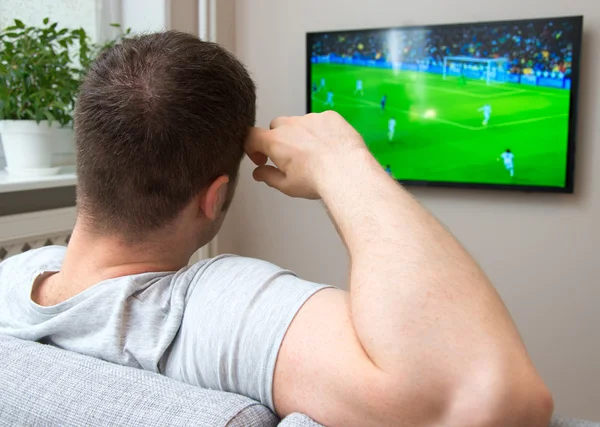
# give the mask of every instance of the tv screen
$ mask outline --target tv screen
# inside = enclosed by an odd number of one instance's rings
[[[557,18],[417,27],[320,32],[307,34],[307,103],[309,112],[338,111],[361,134],[372,153],[389,174],[402,183],[412,184],[573,192],[573,182],[577,91],[582,25],[582,17]]]

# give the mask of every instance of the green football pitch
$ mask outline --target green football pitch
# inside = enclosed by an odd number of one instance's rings
[[[319,87],[324,77],[326,86],[312,94],[312,111],[336,110],[349,121],[364,138],[372,153],[384,167],[389,164],[395,179],[426,181],[559,187],[564,187],[566,176],[569,105],[570,92],[566,90],[504,83],[487,85],[485,81],[468,80],[463,85],[456,76],[443,79],[442,75],[332,64],[312,64],[312,82]],[[514,177],[512,177],[499,156],[509,148],[514,155]],[[488,125],[483,124],[483,112],[477,110],[487,104],[493,108]],[[397,122],[391,143],[388,134],[388,122],[392,117]],[[357,79],[363,81],[364,94],[355,93]],[[333,108],[326,105],[328,91],[333,92]],[[388,96],[386,106],[382,112],[380,101],[384,93]]]

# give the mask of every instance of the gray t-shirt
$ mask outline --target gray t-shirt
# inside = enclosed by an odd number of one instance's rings
[[[192,265],[177,272],[163,272],[145,273],[106,280],[57,305],[45,307],[31,301],[32,284],[41,273],[60,270],[66,249],[58,246],[51,246],[12,257],[0,264],[0,333],[27,340],[38,341],[119,364],[161,373],[169,377],[194,385],[241,394],[254,399],[274,410],[272,388],[275,363],[284,336],[292,320],[306,300],[325,286],[301,280],[290,272],[264,261],[234,256],[221,256]]]

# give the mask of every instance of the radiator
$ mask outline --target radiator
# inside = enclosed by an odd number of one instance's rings
[[[70,238],[70,232],[64,232],[59,234],[54,234],[32,237],[10,241],[0,242],[0,262],[9,257],[23,253],[30,250],[40,248],[46,246],[56,245],[67,246]]]
[[[51,245],[60,245],[67,246],[71,235],[76,216],[76,208],[64,208],[55,210],[36,213],[17,215],[6,217],[0,217],[0,261],[29,250]],[[189,262],[194,263],[217,254],[216,240],[195,252]]]
[[[12,256],[17,255],[30,250],[52,245],[58,245],[67,246],[72,232],[73,226],[75,222],[76,212],[75,208],[65,208],[55,210],[32,213],[2,217],[0,217],[0,262]]]

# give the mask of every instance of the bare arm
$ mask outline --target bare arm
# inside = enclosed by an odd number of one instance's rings
[[[323,291],[312,298],[300,312],[288,332],[279,356],[275,378],[275,401],[278,412],[303,411],[329,425],[383,425],[528,426],[547,426],[551,410],[551,399],[531,363],[513,322],[498,295],[480,268],[448,231],[386,173],[366,149],[362,140],[336,112],[297,118],[284,118],[273,121],[273,131],[258,131],[249,145],[249,155],[259,164],[254,177],[292,196],[323,199],[345,243],[351,258],[350,295],[337,291]],[[263,165],[264,154],[271,158],[279,169]]]

